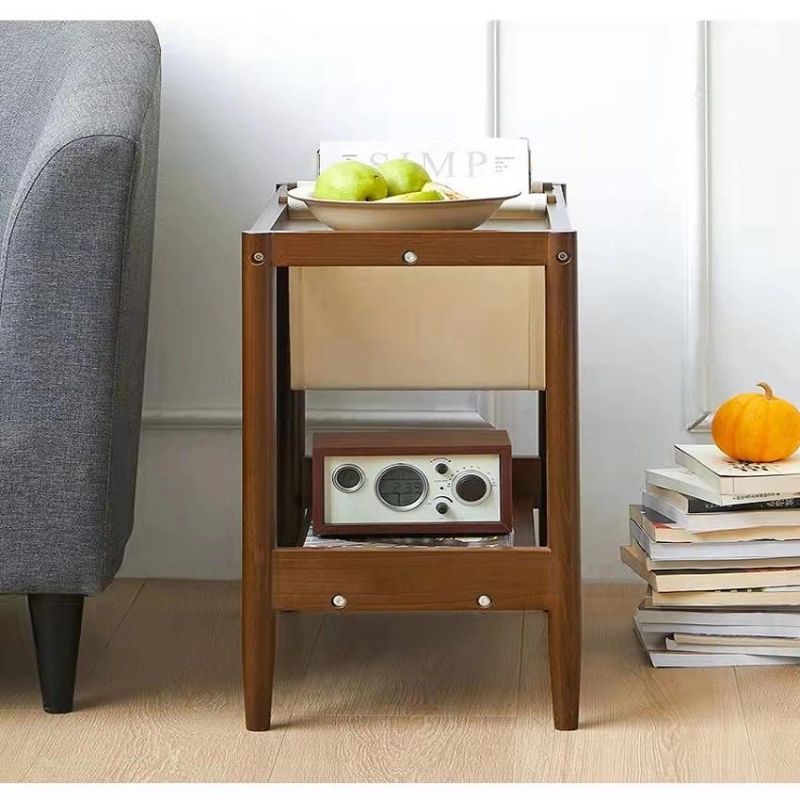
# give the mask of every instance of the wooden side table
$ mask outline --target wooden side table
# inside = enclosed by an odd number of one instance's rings
[[[246,723],[249,730],[269,730],[275,650],[275,613],[281,611],[478,611],[477,597],[488,594],[493,602],[483,613],[508,610],[543,610],[548,613],[550,674],[555,728],[573,730],[578,724],[581,646],[580,611],[576,235],[568,220],[563,185],[543,184],[548,199],[543,219],[493,220],[472,231],[334,232],[314,222],[292,220],[286,200],[287,185],[280,187],[252,229],[242,234],[243,318],[243,658]],[[514,546],[506,548],[427,548],[423,546],[392,549],[303,548],[310,502],[309,460],[305,455],[304,389],[319,388],[304,370],[292,369],[293,334],[315,339],[302,325],[295,307],[298,275],[340,267],[380,269],[393,266],[404,281],[452,267],[454,281],[469,268],[498,268],[528,270],[532,283],[544,271],[540,298],[532,302],[531,330],[542,325],[540,370],[528,369],[525,388],[540,391],[539,425],[540,457],[513,459]],[[536,543],[533,537],[532,508],[539,508],[540,536]],[[346,609],[336,609],[330,601],[340,593],[348,598]],[[513,370],[508,385],[484,385],[486,389],[517,388]],[[476,293],[471,301],[478,314],[485,299]],[[533,363],[531,342],[523,342],[524,351]],[[358,271],[336,273],[353,280]],[[374,372],[380,381],[380,361]]]

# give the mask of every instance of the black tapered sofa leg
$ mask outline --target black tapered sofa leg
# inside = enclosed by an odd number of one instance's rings
[[[28,594],[28,601],[34,639],[43,707],[48,713],[66,713],[72,711],[84,600],[84,596],[75,594]]]

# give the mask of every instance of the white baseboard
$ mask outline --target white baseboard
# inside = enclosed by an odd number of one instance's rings
[[[491,424],[478,410],[404,410],[398,409],[376,410],[357,410],[351,411],[310,409],[307,414],[307,421],[310,428],[357,427],[483,427]],[[242,427],[242,411],[237,409],[146,409],[142,416],[143,427],[150,429],[237,429]]]

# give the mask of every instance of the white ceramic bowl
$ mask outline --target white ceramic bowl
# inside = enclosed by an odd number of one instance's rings
[[[313,185],[295,188],[289,191],[289,196],[304,203],[317,220],[335,230],[468,230],[479,226],[493,215],[504,201],[518,196],[519,192],[511,194],[455,200],[415,202],[343,201],[317,199],[313,197]]]

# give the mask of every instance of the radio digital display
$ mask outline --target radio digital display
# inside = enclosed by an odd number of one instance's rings
[[[376,490],[379,498],[388,506],[401,510],[413,508],[420,504],[427,494],[428,488],[427,480],[421,472],[413,467],[405,465],[396,465],[383,470],[377,481]]]

